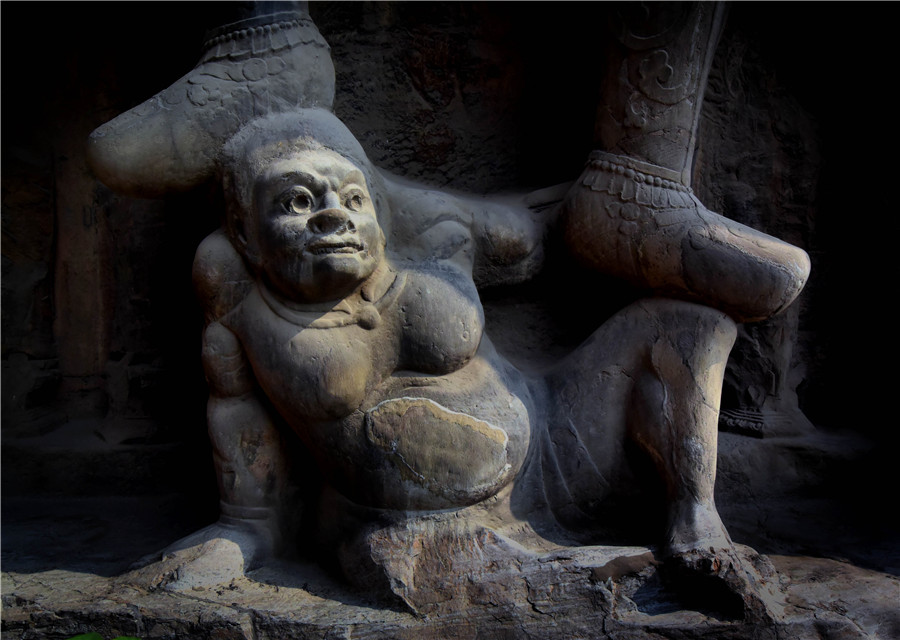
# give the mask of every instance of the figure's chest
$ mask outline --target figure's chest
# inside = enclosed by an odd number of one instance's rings
[[[377,402],[383,399],[367,397],[370,392],[398,369],[434,375],[446,375],[461,369],[476,353],[481,339],[483,317],[477,295],[432,274],[412,273],[375,303],[350,312],[351,320],[344,322],[339,313],[306,317],[302,322],[280,307],[275,307],[257,288],[248,296],[228,323],[240,339],[260,385],[282,416],[295,425],[341,419],[358,410],[365,410],[364,401]]]
[[[392,340],[384,325],[366,328],[356,323],[326,328],[302,327],[281,317],[258,299],[249,299],[237,324],[238,334],[260,385],[283,416],[290,421],[327,420],[339,419],[357,410],[365,398],[369,388],[391,372],[392,367],[384,347]]]

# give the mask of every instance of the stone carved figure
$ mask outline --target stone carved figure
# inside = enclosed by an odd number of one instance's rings
[[[636,450],[655,470],[666,499],[658,556],[677,580],[703,580],[745,618],[771,615],[772,572],[759,556],[732,543],[716,511],[714,500],[718,407],[725,365],[738,322],[764,319],[790,304],[804,284],[810,265],[803,251],[708,211],[689,190],[691,160],[704,79],[722,15],[713,4],[665,9],[635,33],[624,16],[612,48],[595,152],[583,173],[552,211],[530,208],[543,194],[502,201],[460,196],[407,183],[372,166],[354,135],[328,109],[329,80],[291,89],[293,97],[222,127],[200,124],[201,135],[172,136],[201,158],[189,171],[167,166],[148,191],[180,187],[218,166],[227,208],[224,225],[198,248],[193,277],[204,309],[203,361],[210,388],[208,417],[222,504],[220,521],[172,546],[162,564],[145,570],[175,589],[225,582],[289,550],[297,534],[296,515],[302,508],[348,579],[364,588],[396,596],[417,613],[453,613],[479,602],[533,601],[539,578],[549,572],[576,597],[596,597],[583,569],[612,578],[617,557],[649,567],[644,549],[592,546],[605,526],[606,506],[641,473],[629,451]],[[539,271],[547,229],[559,226],[572,253],[597,270],[619,276],[655,294],[619,311],[562,361],[541,372],[522,372],[497,352],[486,332],[477,285],[519,282]],[[126,192],[159,154],[181,160],[187,154],[145,149],[144,136],[162,126],[156,120],[142,133],[140,108],[94,134],[92,154],[100,175]],[[314,503],[299,505],[291,480],[295,439],[312,458],[322,485]],[[323,59],[317,38],[306,38],[291,55],[308,55],[311,69]],[[227,31],[234,38],[274,37],[259,25]],[[165,111],[181,127],[184,117]]]

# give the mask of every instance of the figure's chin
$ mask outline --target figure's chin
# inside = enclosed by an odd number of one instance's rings
[[[302,296],[312,302],[321,302],[343,298],[365,282],[374,271],[375,263],[366,253],[361,251],[353,253],[332,253],[310,256],[308,262],[309,269],[305,271],[298,288]]]
[[[320,303],[344,298],[366,281],[376,269],[379,259],[363,250],[351,252],[304,253],[302,262],[266,270],[268,283],[290,300],[300,303]]]
[[[357,250],[352,252],[344,251],[336,251],[325,253],[312,254],[307,257],[311,267],[313,277],[315,281],[332,282],[337,286],[342,282],[355,285],[360,284],[374,271],[374,261],[369,258],[368,253],[362,250]]]

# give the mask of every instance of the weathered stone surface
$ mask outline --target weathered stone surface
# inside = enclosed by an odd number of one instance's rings
[[[226,587],[204,587],[181,592],[127,588],[108,576],[121,574],[135,556],[151,551],[184,530],[192,505],[172,495],[165,499],[4,499],[4,535],[3,634],[12,638],[65,637],[95,629],[110,638],[119,633],[138,632],[143,637],[242,637],[254,623],[259,637],[317,637],[350,629],[362,637],[401,637],[397,619],[411,625],[410,638],[454,631],[460,638],[491,633],[498,637],[528,637],[519,625],[505,626],[506,618],[480,617],[495,614],[499,607],[483,605],[468,609],[463,627],[457,615],[442,626],[440,619],[423,622],[371,599],[324,575],[314,560],[280,569],[275,566],[258,570]],[[900,557],[887,538],[859,536],[859,524],[878,515],[864,510],[839,514],[834,507],[822,507],[835,497],[821,485],[829,470],[838,470],[844,477],[865,482],[853,465],[866,441],[829,436],[816,445],[804,438],[752,439],[725,433],[720,442],[718,501],[735,539],[768,550],[770,560],[787,583],[788,617],[779,628],[780,637],[817,638],[839,636],[885,639],[895,637],[897,585],[896,573]],[[700,619],[697,614],[686,613],[669,592],[652,586],[630,596],[638,608],[637,621],[646,620],[658,636],[668,623],[672,637],[693,637],[672,622]],[[590,574],[595,585],[649,568],[645,549],[631,548],[618,560]],[[703,637],[767,637],[761,630],[735,623],[710,627],[708,622],[692,631]],[[568,611],[568,629],[581,629],[582,637],[596,637],[604,628],[593,607],[583,614]],[[534,612],[537,637],[549,637],[560,628],[559,619]],[[834,558],[849,558],[838,561],[807,557],[808,551]],[[473,590],[471,582],[450,583],[451,588]],[[823,546],[821,531],[829,531],[828,545]],[[766,481],[750,471],[760,466]],[[627,637],[625,628],[617,627],[617,637]],[[444,579],[442,570],[431,579]]]
[[[11,573],[3,574],[3,637],[12,639],[63,638],[93,630],[108,638],[119,634],[135,635],[146,640],[186,638],[280,639],[291,638],[497,638],[595,639],[708,638],[778,638],[784,640],[818,640],[822,638],[881,640],[898,636],[900,620],[896,605],[900,584],[895,577],[830,560],[801,557],[774,556],[769,559],[785,585],[785,618],[777,623],[755,624],[731,620],[721,612],[684,610],[658,580],[647,549],[618,549],[618,559],[591,568],[576,552],[545,561],[529,575],[525,567],[504,577],[503,591],[472,591],[474,601],[456,616],[420,617],[390,608],[345,589],[310,565],[284,565],[262,569],[224,585],[178,593],[140,589],[116,579],[59,570],[27,575]],[[516,604],[500,602],[518,590]]]

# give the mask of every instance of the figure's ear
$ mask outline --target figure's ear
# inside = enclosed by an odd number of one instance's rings
[[[381,232],[383,238],[390,236],[393,223],[393,217],[390,199],[384,195],[386,190],[384,183],[380,175],[374,175],[376,168],[372,175],[367,177],[367,188],[375,210],[375,213]]]
[[[245,220],[237,216],[234,223],[233,234],[232,241],[238,251],[243,255],[256,267],[259,263],[259,253],[255,243],[251,244],[245,229]]]

